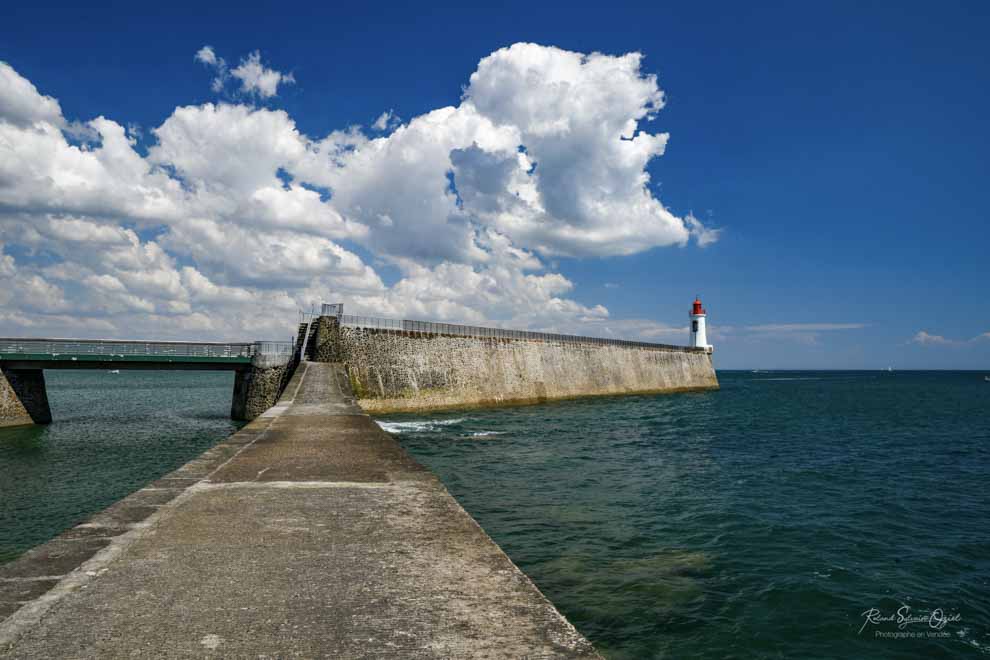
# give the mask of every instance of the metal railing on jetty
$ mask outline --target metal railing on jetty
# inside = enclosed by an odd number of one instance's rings
[[[683,351],[698,351],[705,350],[683,346],[598,337],[593,337],[531,331],[420,321],[391,319],[343,314],[334,314],[342,326],[443,335],[482,338],[508,339],[588,344],[602,346],[614,346]]]

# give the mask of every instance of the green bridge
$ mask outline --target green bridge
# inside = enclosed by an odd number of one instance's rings
[[[88,369],[113,371],[124,369],[157,370],[223,370],[235,372],[231,410],[232,419],[250,420],[271,406],[277,398],[290,374],[292,363],[298,359],[297,345],[292,342],[212,342],[24,338],[0,338],[0,426],[51,422],[52,418],[45,386],[44,369]]]
[[[237,370],[244,369],[258,355],[291,355],[294,345],[290,342],[242,342],[232,343],[210,342],[119,340],[8,338],[0,338],[0,366],[16,368],[81,368],[92,369],[139,368]]]

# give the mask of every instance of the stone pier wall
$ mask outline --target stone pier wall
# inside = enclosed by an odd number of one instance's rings
[[[313,340],[314,345],[312,349],[313,362],[345,362],[340,345],[341,338],[340,334],[341,328],[336,317],[322,316],[316,320],[316,330]]]
[[[231,419],[243,421],[252,421],[275,404],[294,372],[295,361],[270,361],[263,356],[259,356],[254,359],[250,368],[245,370],[236,372],[231,405]]]
[[[3,369],[0,373],[0,427],[33,424],[49,424],[52,420],[43,371],[39,369]]]
[[[604,345],[574,342],[463,337],[337,326],[335,319],[328,319],[317,334],[316,361],[344,362],[359,403],[366,411],[378,413],[540,402],[553,399],[600,395],[673,392],[719,388],[710,354],[700,350]]]

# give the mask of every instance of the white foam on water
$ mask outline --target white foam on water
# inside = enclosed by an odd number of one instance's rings
[[[469,434],[470,437],[487,437],[497,435],[501,435],[505,432],[493,431],[480,431],[478,432],[474,432]]]
[[[395,434],[416,433],[432,431],[442,427],[460,423],[466,420],[462,418],[456,418],[456,419],[407,422],[389,422],[376,420],[376,422],[381,428],[387,432]]]

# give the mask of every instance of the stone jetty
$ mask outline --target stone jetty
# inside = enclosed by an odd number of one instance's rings
[[[457,503],[433,474],[413,460],[356,405],[347,374],[339,364],[302,361],[278,403],[231,437],[193,461],[0,569],[0,658],[232,657],[301,658],[598,658],[597,653]]]

